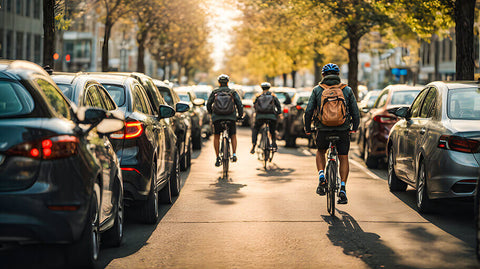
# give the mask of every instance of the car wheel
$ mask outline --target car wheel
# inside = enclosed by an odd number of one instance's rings
[[[368,142],[366,141],[365,140],[364,153],[364,159],[365,163],[368,168],[374,169],[378,167],[378,161],[375,157],[371,156]]]
[[[360,137],[358,143],[359,154],[362,159],[364,158],[365,150],[366,139],[363,135],[359,135]]]
[[[196,131],[193,136],[192,139],[193,145],[193,149],[197,150],[201,149],[202,145],[202,142],[201,131]]]
[[[394,159],[393,148],[391,148],[389,152],[388,159],[388,182],[389,188],[391,192],[398,191],[405,191],[407,187],[406,183],[402,181],[396,176],[394,166]]]
[[[84,230],[79,240],[75,243],[70,246],[68,250],[68,259],[69,267],[78,268],[94,268],[99,255],[100,249],[100,242],[99,219],[99,211],[97,197],[95,191],[92,196],[92,200],[90,204],[90,208]]]
[[[167,183],[159,192],[159,197],[160,203],[165,204],[172,204],[172,200],[171,183],[172,185],[170,178],[167,179]]]
[[[425,167],[423,160],[420,164],[419,174],[418,175],[416,189],[416,203],[418,212],[422,213],[426,213],[430,212],[433,206],[432,204],[433,202],[428,196],[427,185],[427,181]]]
[[[152,166],[151,178],[150,183],[150,191],[148,195],[147,200],[142,203],[140,212],[142,221],[148,224],[155,224],[159,217],[159,204],[158,206],[159,200],[158,193],[155,189],[156,167],[155,161]]]
[[[192,142],[191,137],[188,144],[187,159],[187,167],[188,169],[191,165],[192,153]]]
[[[179,169],[178,159],[179,155],[178,152],[175,154],[174,163],[170,177],[171,194],[175,196],[178,196],[180,192],[181,184],[180,179],[181,179]]]
[[[187,160],[187,147],[186,142],[185,140],[184,147],[184,154],[181,156],[179,161],[180,165],[180,170],[182,171],[186,171],[188,167]],[[180,149],[177,149],[177,152],[180,152]]]
[[[123,190],[120,188],[120,184],[117,180],[116,186],[117,198],[117,206],[116,204],[117,211],[115,217],[114,225],[107,231],[105,233],[102,237],[107,245],[115,247],[120,247],[123,237],[124,210]]]

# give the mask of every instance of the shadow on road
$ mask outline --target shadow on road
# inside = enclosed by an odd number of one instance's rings
[[[357,222],[352,216],[345,212],[337,209],[337,211],[340,215],[341,218],[326,216],[321,216],[329,225],[327,236],[334,245],[342,247],[345,254],[361,259],[364,262],[371,268],[413,268],[400,264],[399,263],[399,259],[391,248],[385,245],[377,234],[364,232]]]
[[[475,239],[474,214],[474,204],[472,199],[440,199],[432,201],[434,206],[432,212],[421,214],[421,216],[431,223],[448,233],[463,241],[474,249],[476,245]],[[398,192],[394,193],[395,196],[411,208],[416,211],[416,191],[412,189],[409,189],[405,192]],[[422,238],[428,238],[428,235],[422,234]],[[411,231],[414,233],[419,231]]]
[[[226,180],[219,176],[216,183],[210,185],[209,189],[200,190],[198,191],[207,193],[207,198],[214,201],[218,204],[223,205],[230,205],[235,203],[235,199],[243,198],[246,195],[239,193],[240,189],[248,185],[244,184],[233,183],[233,180],[230,178]]]
[[[290,182],[293,180],[290,176],[294,171],[295,173],[295,169],[291,168],[283,168],[274,163],[270,163],[267,167],[267,171],[262,167],[256,168],[257,172],[258,170],[257,176],[262,177],[264,181],[266,181],[278,183],[285,183]]]

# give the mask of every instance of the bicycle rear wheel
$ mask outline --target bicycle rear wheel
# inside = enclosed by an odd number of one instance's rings
[[[267,170],[267,164],[270,158],[270,145],[268,135],[265,128],[264,130],[263,128],[262,135],[263,143],[264,149],[263,147],[264,155],[264,160],[263,158],[264,165],[264,169]]]
[[[333,161],[330,161],[327,166],[326,178],[327,180],[327,210],[332,217],[335,215],[335,195],[336,191],[337,169],[337,163]]]
[[[229,151],[229,142],[227,137],[223,137],[222,144],[222,150],[223,156],[222,160],[223,170],[223,177],[224,179],[228,179],[229,160],[230,156]]]

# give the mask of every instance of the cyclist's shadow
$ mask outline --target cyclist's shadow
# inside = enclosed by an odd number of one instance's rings
[[[333,218],[329,215],[321,217],[329,224],[327,236],[334,245],[342,247],[345,254],[359,258],[372,268],[414,268],[405,265],[399,264],[400,259],[393,250],[383,243],[378,234],[365,232],[362,229],[355,219],[349,214],[343,211],[337,209],[337,211],[340,215],[340,218],[334,217]]]
[[[214,201],[218,204],[224,205],[228,205],[235,204],[235,200],[246,196],[239,191],[248,185],[242,184],[234,183],[231,178],[225,179],[221,176],[217,178],[217,182],[210,184],[209,190],[205,190],[208,194],[207,198]]]

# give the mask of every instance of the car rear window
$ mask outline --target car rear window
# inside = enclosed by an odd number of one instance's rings
[[[243,99],[253,99],[254,96],[255,98],[256,93],[252,92],[246,92],[243,97]]]
[[[476,88],[470,88],[466,89],[453,89],[449,90],[448,94],[447,105],[447,113],[448,117],[452,119],[473,120],[480,120],[480,90]]]
[[[32,112],[34,108],[34,101],[32,97],[28,91],[20,84],[14,82],[8,81],[0,81],[0,117],[8,117],[28,114]]]
[[[161,87],[158,87],[160,93],[168,105],[173,106],[173,98],[169,90],[165,88]]]
[[[57,85],[63,93],[68,99],[73,101],[73,87],[71,85],[67,84],[58,84],[57,82]]]
[[[196,97],[199,98],[206,100],[208,100],[209,96],[209,92],[199,91],[195,91]]]
[[[393,92],[390,104],[393,105],[411,105],[416,97],[420,91],[421,90],[412,90],[410,91],[397,91]]]
[[[189,95],[187,94],[179,94],[177,93],[181,101],[185,102],[189,102],[191,101]]]
[[[110,95],[117,105],[118,107],[122,107],[125,103],[125,90],[123,86],[118,85],[106,84],[102,84],[107,91],[108,91]]]

